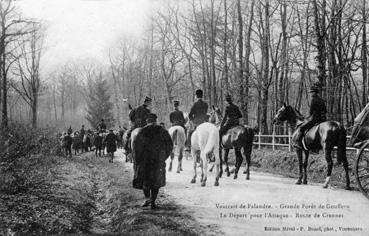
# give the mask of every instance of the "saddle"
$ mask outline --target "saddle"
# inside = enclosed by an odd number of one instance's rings
[[[238,132],[242,130],[240,129],[234,129],[240,127],[243,129],[244,127],[241,125],[235,125],[231,127],[222,135],[221,140],[221,147],[224,148],[227,146],[232,146],[232,140],[238,140],[238,136],[242,133]]]
[[[317,123],[312,127],[304,131],[302,139],[302,146],[306,152],[307,150],[311,151],[313,153],[318,153],[321,148],[322,148],[320,142],[319,125],[322,123]],[[298,129],[297,129],[292,136],[292,140],[295,144],[297,141]],[[300,126],[299,124],[298,128]]]

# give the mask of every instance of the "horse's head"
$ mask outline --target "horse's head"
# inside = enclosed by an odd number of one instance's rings
[[[222,119],[222,114],[220,108],[213,105],[212,108],[212,110],[210,114],[209,122],[213,123],[217,125],[218,123],[219,125]]]
[[[273,119],[273,124],[279,124],[285,121],[291,121],[296,120],[296,113],[293,108],[289,105],[286,105],[284,102],[282,106],[280,109],[279,109]]]

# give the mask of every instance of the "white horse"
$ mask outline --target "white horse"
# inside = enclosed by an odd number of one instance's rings
[[[142,128],[135,128],[131,133],[130,141],[129,146],[129,147],[131,151],[134,150],[134,141],[136,138],[139,132]],[[132,156],[132,153],[127,154],[129,155],[126,154],[126,162],[131,162],[131,164],[133,160]]]
[[[172,164],[175,154],[176,150],[178,153],[178,164],[177,173],[180,173],[180,171],[183,171],[182,166],[183,152],[185,145],[186,137],[185,130],[182,126],[176,125],[171,127],[170,127],[168,131],[173,142],[173,149],[171,155],[171,159],[168,171],[171,171],[172,169]]]
[[[196,169],[197,161],[197,153],[200,152],[200,164],[202,173],[201,178],[201,186],[205,186],[207,178],[207,172],[208,162],[207,157],[213,154],[215,158],[216,172],[216,177],[214,185],[219,186],[220,171],[220,167],[219,142],[219,131],[217,127],[211,123],[207,122],[199,125],[193,133],[191,137],[191,154],[193,158],[194,162],[194,176],[190,183],[195,183],[197,175],[197,167]]]

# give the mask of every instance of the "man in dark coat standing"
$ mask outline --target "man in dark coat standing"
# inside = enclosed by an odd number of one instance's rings
[[[320,92],[319,85],[315,84],[311,87],[310,91],[312,98],[310,107],[309,116],[299,128],[298,130],[298,134],[294,146],[299,149],[303,149],[302,146],[302,139],[305,132],[307,130],[311,128],[315,125],[322,122],[326,121],[326,117],[327,109],[325,103],[325,102],[319,95],[319,90]]]
[[[226,94],[225,99],[227,103],[226,109],[225,110],[225,114],[221,122],[219,133],[220,133],[220,139],[224,133],[225,134],[230,128],[239,125],[239,119],[242,118],[242,114],[239,109],[234,103],[233,105],[232,99],[230,94]]]
[[[179,101],[174,101],[174,111],[170,113],[169,117],[171,125],[173,126],[177,126],[175,125],[182,126],[185,130],[185,121],[186,123],[183,112],[179,110]]]
[[[105,123],[104,120],[105,119],[101,119],[101,121],[98,126],[97,130],[101,132],[105,132],[107,128]]]
[[[187,134],[187,144],[188,150],[190,150],[191,140],[191,136],[197,126],[205,122],[208,122],[208,114],[207,116],[208,108],[208,104],[204,101],[202,100],[203,96],[203,92],[201,89],[197,89],[195,93],[197,100],[192,106],[188,117],[191,122],[191,125],[189,130]]]
[[[112,129],[110,131],[105,138],[105,140],[104,140],[106,145],[107,151],[107,153],[111,153],[112,155],[113,156],[114,156],[114,152],[116,152],[117,148],[117,138]]]
[[[156,123],[157,117],[155,114],[150,113],[147,119],[147,124],[138,134],[133,144],[134,172],[133,187],[139,189],[143,190],[146,200],[142,206],[145,207],[151,205],[152,210],[157,207],[155,202],[159,191],[159,188],[165,186],[166,182],[166,160],[170,155],[173,148],[173,144],[170,135],[166,130]]]
[[[140,106],[132,110],[129,114],[129,118],[132,124],[132,125],[128,131],[127,130],[127,135],[124,148],[126,152],[126,156],[129,152],[129,142],[131,134],[133,130],[140,127],[144,127],[146,124],[146,120],[151,111],[150,111],[152,103],[152,99],[148,97],[146,97],[143,104]]]

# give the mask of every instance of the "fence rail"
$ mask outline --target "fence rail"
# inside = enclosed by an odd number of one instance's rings
[[[292,151],[292,147],[291,142],[292,137],[290,133],[286,135],[278,135],[274,133],[273,133],[270,135],[266,135],[259,133],[254,136],[257,137],[257,141],[253,143],[255,144],[253,145],[257,145],[259,150],[261,149],[261,146],[272,146],[273,151],[274,151],[276,147],[287,147],[290,152]],[[288,143],[280,143],[276,142],[276,139],[279,139],[282,138],[288,139]],[[351,150],[356,151],[357,155],[359,151],[359,149],[352,147],[346,147],[347,150]],[[263,138],[268,138],[272,140],[272,142],[261,142],[262,137]],[[347,139],[349,139],[352,137],[350,136],[346,136]]]

